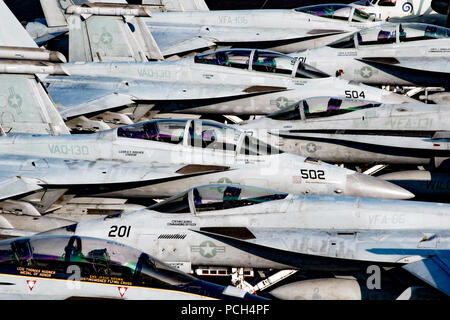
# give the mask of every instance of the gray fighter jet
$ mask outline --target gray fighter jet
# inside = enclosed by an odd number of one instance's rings
[[[90,115],[130,104],[153,104],[152,110],[158,110],[162,113],[180,112],[194,114],[249,115],[270,113],[301,99],[324,94],[335,96],[345,97],[350,94],[357,97],[386,103],[418,103],[414,99],[384,90],[332,77],[294,58],[276,52],[252,49],[230,49],[189,57],[174,61],[160,62],[134,63],[125,62],[69,64],[58,65],[66,75],[49,75],[44,81],[47,85],[47,90],[54,101],[61,106],[60,112],[63,117],[68,119],[83,115]]]
[[[224,47],[240,47],[270,49],[287,53],[323,45],[337,39],[340,35],[382,23],[375,18],[349,5],[339,4],[318,5],[294,9],[250,10],[226,10],[212,11],[204,10],[167,12],[151,6],[126,6],[115,5],[111,7],[104,5],[87,4],[83,6],[69,6],[63,12],[72,31],[78,29],[78,34],[71,33],[69,43],[76,43],[76,47],[69,47],[70,61],[93,61],[109,59],[118,54],[122,56],[126,52],[126,60],[143,61],[150,59],[162,59],[175,55],[182,55],[194,51]],[[94,41],[88,42],[83,29],[90,29],[96,36]],[[203,4],[204,9],[208,9],[203,0],[188,1],[196,5]],[[175,3],[179,1],[162,1],[163,4]]]
[[[237,288],[229,286],[225,287],[200,280],[179,271],[136,249],[108,240],[74,236],[34,236],[0,241],[0,299],[16,300],[69,299],[120,299],[143,300],[215,300],[219,299],[230,300],[265,300]]]
[[[224,124],[207,120],[155,120],[121,127],[92,134],[78,135],[62,134],[68,131],[58,113],[38,81],[27,76],[16,75],[12,78],[17,86],[9,90],[10,95],[5,97],[0,122],[4,136],[0,137],[0,200],[21,200],[34,204],[38,212],[43,213],[64,193],[121,198],[168,197],[194,186],[219,181],[227,181],[264,187],[270,186],[286,192],[301,193],[342,194],[404,199],[414,197],[411,193],[385,181],[345,169],[282,152],[275,148]],[[302,169],[312,175],[306,178],[299,176]],[[40,192],[40,197],[27,198],[29,194]],[[24,126],[28,128],[26,133],[19,133]],[[5,83],[14,84],[4,75]],[[19,225],[17,229],[28,229]],[[37,115],[30,119],[28,115]]]
[[[329,74],[338,75],[343,79],[356,81],[369,84],[386,85],[414,85],[432,87],[450,87],[450,60],[449,56],[450,44],[450,29],[433,25],[413,23],[392,24],[392,23],[358,31],[320,48],[312,49],[292,54],[311,65]]]
[[[188,187],[218,181],[231,181],[238,183],[265,187],[269,186],[284,191],[296,193],[342,194],[401,199],[412,198],[412,194],[387,182],[349,170],[284,152],[230,127],[217,122],[206,120],[154,120],[86,135],[63,135],[55,136],[47,135],[15,134],[0,138],[0,152],[4,160],[3,171],[8,173],[10,177],[4,174],[4,183],[9,183],[18,187],[19,192],[12,188],[4,189],[5,198],[9,198],[13,191],[24,193],[41,189],[42,185],[64,185],[57,179],[72,179],[71,185],[84,185],[75,193],[106,195],[114,197],[127,198],[152,197],[156,198],[167,197],[180,192]],[[67,169],[86,170],[74,176]],[[151,179],[157,182],[159,177],[159,182],[147,187]],[[29,182],[16,176],[35,179]],[[303,176],[302,172],[307,172],[308,177]],[[171,174],[172,168],[178,168]],[[140,182],[132,183],[135,179]],[[109,189],[109,185],[116,190]]]
[[[303,100],[264,118],[244,122],[238,127],[246,132],[276,145],[285,151],[334,163],[373,164],[403,164],[439,166],[450,157],[448,145],[449,140],[447,119],[450,115],[449,105],[404,104],[400,105],[382,104],[361,100],[324,97],[317,97]]]
[[[383,102],[399,103],[415,101],[410,98],[368,86],[361,85],[330,77],[322,72],[302,63],[297,59],[275,52],[251,49],[226,50],[168,62],[148,62],[144,63],[128,62],[54,64],[54,60],[37,61],[41,54],[37,49],[14,49],[18,53],[14,56],[10,46],[17,46],[17,39],[11,40],[9,34],[1,44],[9,46],[5,51],[4,58],[0,63],[0,67],[5,73],[38,74],[47,85],[47,89],[54,101],[61,106],[60,111],[64,118],[71,118],[83,115],[92,115],[130,104],[151,104],[154,109],[164,112],[180,111],[194,113],[239,114],[267,114],[292,101],[326,92],[333,96],[344,96],[350,92],[363,98]],[[23,38],[25,47],[32,40],[3,4],[4,20],[0,20],[0,24],[17,32],[16,38]],[[92,30],[87,30],[90,41],[94,41],[95,37]],[[10,25],[9,20],[17,23]]]
[[[450,290],[448,254],[449,248],[450,205],[433,203],[327,196],[300,196],[247,186],[219,184],[197,187],[140,211],[111,215],[104,218],[83,222],[64,228],[48,231],[48,234],[73,234],[114,240],[131,245],[169,263],[188,270],[203,266],[209,266],[287,269],[294,269],[348,273],[364,271],[370,266],[402,268],[437,289],[449,295]]]

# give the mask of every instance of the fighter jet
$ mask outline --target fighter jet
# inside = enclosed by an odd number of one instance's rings
[[[269,186],[284,191],[297,193],[361,195],[384,198],[412,198],[412,194],[384,181],[346,169],[280,151],[276,148],[233,128],[217,122],[206,120],[153,120],[91,134],[79,135],[49,135],[15,134],[0,138],[0,153],[5,155],[12,154],[19,159],[41,158],[46,160],[15,161],[9,159],[4,168],[13,177],[12,184],[22,186],[19,191],[28,192],[41,188],[40,181],[46,181],[50,185],[59,185],[58,179],[63,179],[65,170],[72,168],[86,170],[74,177],[67,171],[66,178],[72,177],[72,187],[78,184],[84,187],[76,189],[76,194],[86,194],[119,198],[168,197],[180,192],[188,187],[218,181],[228,181],[265,187]],[[23,172],[29,168],[34,180],[28,184],[15,176],[31,177]],[[302,170],[311,174],[307,177],[301,177]],[[111,164],[111,173],[107,168],[105,164]],[[11,193],[13,189],[9,188],[4,192]],[[151,187],[148,180],[155,180]],[[135,179],[141,182],[131,183]],[[173,168],[178,169],[170,174]],[[16,165],[16,171],[11,170]],[[11,181],[5,178],[5,183]],[[18,163],[24,163],[21,167]]]
[[[153,104],[152,111],[158,110],[162,113],[171,113],[244,115],[267,114],[298,100],[313,96],[326,94],[343,97],[350,95],[366,99],[389,103],[418,102],[411,98],[376,88],[332,77],[294,58],[276,52],[252,49],[229,49],[168,62],[129,63],[124,62],[69,64],[58,65],[66,75],[50,75],[44,81],[51,97],[60,107],[60,113],[66,120],[82,115],[90,116],[128,104]]]
[[[362,0],[353,3],[352,5],[358,9],[368,14],[373,15],[382,20],[385,20],[393,22],[418,22],[444,26],[446,23],[446,16],[434,10],[432,2],[438,2],[440,1],[426,0]]]
[[[194,186],[219,181],[230,181],[264,187],[271,185],[276,189],[296,193],[329,193],[405,199],[413,197],[411,193],[390,183],[345,169],[282,152],[275,148],[224,124],[207,120],[154,120],[103,131],[94,134],[76,135],[65,134],[68,130],[45,91],[37,80],[25,75],[3,75],[5,88],[10,94],[0,101],[4,101],[0,123],[4,136],[0,137],[0,175],[1,179],[0,200],[16,200],[32,203],[40,214],[46,213],[53,203],[63,194],[70,194],[131,199],[155,197],[168,197]],[[311,172],[311,177],[306,179],[299,176],[302,169]],[[20,133],[23,128],[27,128],[27,133]],[[17,229],[29,229],[22,225]],[[28,215],[36,215],[32,210]]]
[[[184,55],[190,52],[221,47],[243,47],[275,50],[285,53],[323,45],[336,39],[343,34],[382,23],[375,18],[349,5],[341,4],[332,4],[303,7],[295,9],[251,10],[231,10],[209,11],[203,0],[189,1],[183,1],[192,4],[196,11],[163,11],[152,6],[115,6],[88,4],[78,6],[74,5],[66,7],[63,13],[71,28],[80,32],[69,35],[69,43],[76,43],[76,47],[69,46],[70,61],[85,61],[86,55],[91,59],[97,59],[124,52],[124,45],[134,47],[133,53],[139,52],[142,56],[137,55],[138,62],[148,59],[163,59],[175,55]],[[83,29],[90,29],[97,34],[93,47],[87,44]],[[179,1],[161,1],[165,4],[169,2],[175,5]],[[81,16],[87,19],[83,23]],[[91,53],[86,51],[91,47]],[[126,21],[121,19],[126,16]],[[98,51],[101,56],[96,56]]]
[[[318,97],[303,100],[266,117],[241,123],[238,127],[247,133],[260,138],[276,145],[285,151],[334,163],[361,164],[394,164],[429,165],[435,167],[441,166],[450,156],[448,148],[448,125],[447,120],[450,115],[449,105],[404,104],[383,104],[350,98],[346,99],[327,97]]]
[[[351,80],[368,84],[381,85],[441,87],[450,87],[450,61],[448,53],[450,49],[450,29],[432,25],[413,23],[403,23],[399,24],[386,24],[378,27],[365,29],[352,34],[320,48],[298,52],[292,55],[329,74],[338,75],[341,79]]]
[[[148,62],[144,63],[130,62],[84,63],[57,64],[47,61],[37,62],[35,56],[31,62],[25,56],[20,60],[5,59],[0,65],[5,72],[41,75],[53,100],[61,106],[60,113],[67,119],[85,115],[91,116],[109,110],[131,104],[152,104],[154,109],[163,112],[171,112],[176,111],[194,113],[237,114],[241,115],[258,114],[267,114],[292,101],[326,92],[334,96],[344,96],[349,93],[371,100],[399,103],[416,101],[408,97],[398,95],[387,91],[334,78],[289,56],[270,51],[251,49],[231,49],[167,62]],[[24,44],[32,41],[23,28],[13,27],[17,32],[16,38],[28,39]],[[17,43],[17,39],[11,40],[6,37],[4,44],[9,46]],[[10,12],[4,19],[16,20]],[[89,39],[96,39],[92,33]],[[45,73],[54,75],[44,77]]]
[[[102,299],[161,300],[202,300],[206,299],[245,300],[266,300],[234,287],[225,287],[200,280],[179,271],[144,253],[130,247],[108,240],[74,236],[34,236],[0,241],[0,298],[11,300],[29,300],[56,299],[60,300],[81,298]]]
[[[197,187],[140,211],[111,215],[104,218],[83,222],[67,227],[49,231],[45,234],[64,234],[90,236],[118,241],[125,244],[130,244],[168,263],[194,270],[198,267],[245,267],[259,269],[300,269],[304,271],[320,271],[350,275],[354,272],[364,272],[370,266],[401,268],[449,296],[448,256],[449,248],[450,205],[446,204],[314,195],[299,196],[270,190],[239,185],[217,184]]]

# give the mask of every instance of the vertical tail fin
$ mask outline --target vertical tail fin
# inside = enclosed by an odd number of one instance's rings
[[[0,74],[0,125],[5,133],[24,133],[47,134],[57,135],[62,134],[69,134],[70,132],[52,101],[40,81],[34,75],[12,74]]]
[[[37,48],[37,45],[6,5],[3,0],[0,0],[0,46],[20,47]]]
[[[145,62],[149,60],[162,60],[164,59],[159,48],[142,18],[150,16],[150,11],[146,8],[141,6],[137,8],[131,9],[124,8],[122,12],[111,13],[111,11],[101,10],[95,10],[98,8],[85,8],[76,6],[72,6],[66,11],[69,24],[69,62],[84,61],[128,61]]]
[[[31,70],[36,70],[30,65],[21,65],[17,60],[13,69],[18,71],[7,71],[7,68],[3,66],[0,73],[0,125],[2,128],[3,134],[11,132],[54,134],[66,134],[70,133],[54,104],[41,83]],[[30,59],[37,56],[42,57],[44,56],[44,60],[51,61],[53,55],[45,50],[38,49],[36,44],[15,17],[6,5],[3,0],[0,0],[0,46],[8,47],[4,50],[3,49],[1,58],[8,60],[13,58],[9,54],[12,50],[17,52],[21,50],[23,51],[25,59]],[[27,74],[17,74],[20,68],[21,73]],[[25,48],[36,48],[34,49],[23,49]]]

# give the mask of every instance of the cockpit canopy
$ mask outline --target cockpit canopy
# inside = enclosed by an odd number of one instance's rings
[[[314,118],[320,118],[338,115],[358,110],[379,107],[382,103],[371,102],[363,100],[346,99],[330,97],[315,97],[302,100],[292,105],[277,111],[267,116],[268,117],[275,120],[302,120]]]
[[[316,5],[297,8],[294,11],[310,14],[318,17],[355,22],[368,22],[377,20],[374,15],[370,15],[360,10],[349,5],[339,4],[324,4],[320,5]]]
[[[413,23],[405,23],[403,24],[385,24],[379,27],[367,28],[338,40],[328,45],[329,47],[338,48],[356,48],[357,46],[376,45],[388,44],[404,42],[418,41],[436,39],[446,39],[450,38],[450,29],[438,26],[425,24]]]
[[[242,132],[230,126],[215,121],[205,120],[152,120],[131,125],[124,126],[117,128],[117,135],[121,138],[126,138],[147,140],[165,143],[178,144],[186,146],[240,154],[257,156],[283,153],[282,151],[253,137],[249,136]]]
[[[187,213],[198,214],[202,212],[230,209],[253,205],[270,201],[278,200],[286,198],[289,194],[262,188],[238,185],[226,184],[213,184],[196,187],[185,192],[148,207],[148,209],[164,213]]]
[[[217,65],[243,69],[264,72],[286,75],[291,77],[312,79],[317,78],[324,78],[329,77],[329,75],[300,61],[296,58],[276,52],[266,50],[246,49],[229,49],[227,50],[221,50],[210,53],[196,55],[194,58],[195,63]]]
[[[80,281],[88,281],[102,277],[112,277],[137,285],[157,287],[163,288],[192,282],[196,279],[151,257],[147,254],[130,247],[111,241],[87,237],[42,235],[25,238],[19,238],[0,241],[0,270],[7,271],[20,275],[20,271],[26,268],[38,269],[51,274],[52,278],[67,279],[72,273],[67,270],[67,267],[77,265],[80,269]]]

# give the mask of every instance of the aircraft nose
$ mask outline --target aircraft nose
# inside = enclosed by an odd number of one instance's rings
[[[353,174],[347,175],[346,184],[346,190],[345,194],[351,196],[374,198],[393,199],[401,200],[414,198],[414,194],[403,188],[391,183],[375,177],[360,173],[355,173]]]

